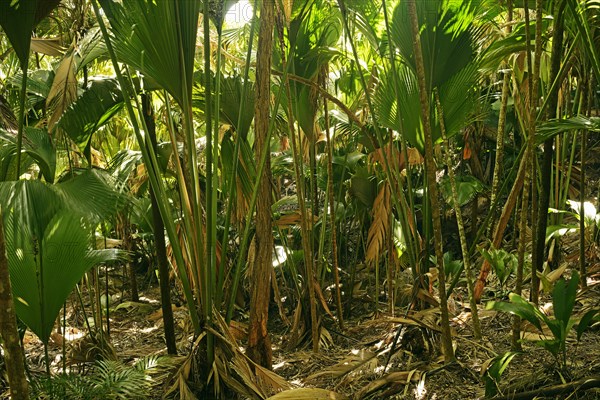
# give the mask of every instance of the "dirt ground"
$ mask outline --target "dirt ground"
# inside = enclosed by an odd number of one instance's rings
[[[484,310],[485,299],[479,307],[484,338],[480,343],[474,340],[465,290],[459,286],[450,301],[456,361],[445,365],[440,354],[439,314],[434,309],[407,315],[384,312],[385,304],[381,303],[376,314],[374,304],[360,297],[354,300],[351,317],[347,319],[343,331],[328,315],[322,318],[320,352],[315,355],[307,345],[288,350],[289,328],[282,323],[275,306],[271,315],[270,328],[274,349],[273,370],[296,387],[315,387],[330,390],[353,399],[480,399],[485,395],[482,371],[492,358],[511,350],[511,317],[505,314]],[[573,336],[568,344],[568,370],[561,374],[551,353],[527,341],[523,341],[523,352],[515,356],[503,375],[498,386],[501,394],[509,395],[600,375],[600,326],[593,326],[578,344]],[[110,334],[112,347],[108,347],[105,354],[126,363],[150,354],[165,354],[158,288],[154,284],[143,289],[140,303],[129,302],[114,295],[115,306],[110,317]],[[74,308],[68,308],[65,349],[68,363],[74,371],[85,373],[86,366],[99,357],[99,352],[86,340],[83,317]],[[592,266],[589,288],[578,296],[577,313],[600,306],[600,267]],[[45,370],[43,346],[37,338],[28,332],[24,340],[31,375],[42,374]],[[188,352],[190,327],[186,309],[174,307],[180,353]],[[53,372],[61,372],[64,335],[53,334],[49,349]],[[600,399],[600,389],[589,389],[540,398],[555,399]],[[524,326],[525,335],[534,336],[535,331]],[[546,294],[541,304],[551,300]],[[243,330],[243,322],[237,327]],[[7,391],[0,387],[0,393]]]

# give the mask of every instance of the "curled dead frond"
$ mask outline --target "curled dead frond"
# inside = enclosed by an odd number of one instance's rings
[[[412,370],[408,371],[391,372],[380,379],[378,379],[369,383],[354,395],[358,399],[362,399],[374,393],[383,389],[388,386],[395,385],[406,385],[412,382],[415,383],[419,381],[421,376],[421,372],[417,370]]]
[[[384,250],[390,234],[391,208],[391,190],[388,183],[383,183],[374,202],[372,212],[373,221],[368,232],[366,260],[369,265],[374,266],[379,260],[379,255]]]
[[[359,351],[351,353],[351,354],[333,366],[326,368],[307,377],[303,382],[310,383],[315,382],[323,378],[341,378],[350,377],[358,373],[368,371],[373,372],[378,363],[377,358],[377,354],[364,349]],[[340,385],[345,383],[343,379]]]
[[[267,400],[348,400],[348,397],[329,390],[324,389],[312,388],[298,388],[296,389],[291,389],[277,394],[273,396],[268,398]]]

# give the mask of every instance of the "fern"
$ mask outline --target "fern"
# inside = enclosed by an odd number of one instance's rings
[[[154,379],[152,375],[163,372],[171,364],[168,358],[153,356],[149,356],[139,360],[132,365],[128,365],[117,361],[98,361],[89,375],[64,374],[48,377],[46,376],[33,380],[32,385],[33,398],[45,400],[90,400],[103,399],[114,400],[145,399],[150,397],[154,386],[159,380]]]

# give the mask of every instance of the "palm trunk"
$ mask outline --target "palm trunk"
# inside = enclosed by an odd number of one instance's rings
[[[2,222],[2,216],[0,212],[0,332],[3,342],[5,362],[10,388],[11,398],[15,400],[25,400],[29,398],[28,391],[28,384],[25,375],[25,363],[23,350],[20,345],[20,340],[17,328],[16,317],[12,295],[11,285],[8,266]]]
[[[267,155],[264,173],[260,177],[259,191],[256,214],[256,256],[252,271],[251,281],[252,289],[250,304],[250,320],[247,355],[258,364],[268,368],[272,366],[272,349],[267,327],[269,302],[270,298],[273,242],[271,204],[272,206],[272,192],[270,159]],[[256,138],[255,151],[257,160],[261,159],[263,151],[270,151],[265,143],[270,140],[269,132],[270,110],[270,74],[273,40],[274,18],[274,7],[272,3],[263,0],[260,12],[260,25],[257,55],[256,78],[255,131]]]
[[[504,73],[501,97],[501,104],[499,113],[497,134],[496,141],[496,151],[494,171],[492,183],[491,196],[490,204],[494,205],[497,198],[500,185],[500,177],[502,173],[502,167],[504,156],[504,142],[506,123],[506,118],[508,106],[508,100],[510,96],[509,87],[511,76],[509,72]],[[512,1],[508,0],[507,21],[507,36],[512,32],[512,18],[513,14]],[[493,215],[489,227],[494,226],[495,220]],[[506,62],[503,67],[508,70],[508,65]],[[496,210],[490,210],[493,214]]]
[[[302,170],[302,164],[301,147],[294,124],[292,106],[292,98],[289,80],[287,76],[288,66],[286,58],[286,46],[284,40],[283,19],[278,17],[277,24],[278,38],[282,56],[282,63],[283,71],[287,71],[284,75],[284,88],[287,99],[288,127],[290,135],[292,152],[294,161],[294,170],[297,186],[297,194],[301,216],[301,224],[302,246],[304,253],[305,274],[307,283],[306,290],[308,294],[312,347],[313,352],[317,353],[319,349],[319,320],[317,314],[316,292],[313,250],[312,243],[310,239],[312,235],[311,228],[309,224],[312,219],[312,212],[310,215],[306,207],[305,196],[306,192]],[[301,308],[303,303],[299,302],[296,311],[298,318],[295,317],[291,335],[289,342],[291,347],[297,345],[299,338],[299,331],[298,327],[300,323],[299,313],[305,314],[305,308]]]
[[[169,267],[166,251],[166,246],[164,232],[164,224],[160,214],[157,201],[156,196],[150,185],[150,196],[152,209],[153,227],[159,276],[159,280],[163,321],[166,345],[168,354],[175,355],[177,354],[173,316],[173,312],[171,307]],[[141,99],[143,114],[151,145],[154,147],[154,151],[157,152],[157,148],[156,129],[154,117],[154,111],[152,107],[152,98],[151,94],[142,94]]]
[[[537,305],[539,294],[539,286],[537,278],[533,279],[537,271],[541,272],[543,268],[545,248],[545,239],[548,217],[548,211],[550,200],[550,183],[552,171],[553,147],[553,138],[544,141],[544,154],[541,169],[541,183],[538,212],[537,217],[537,239],[534,251],[536,264],[532,266],[532,290],[531,297],[533,302]],[[561,59],[563,48],[564,24],[564,13],[566,5],[566,0],[561,0],[557,7],[559,7],[555,21],[554,31],[552,40],[551,65],[550,78],[549,82],[553,82],[559,75]],[[548,93],[548,99],[547,118],[551,119],[556,117],[559,89],[563,85],[557,84],[553,93]]]
[[[333,145],[330,133],[330,129],[328,107],[327,100],[324,98],[325,129],[327,140],[327,162],[329,201],[328,207],[331,220],[332,265],[333,269],[336,291],[336,303],[338,319],[338,323],[341,330],[344,331],[343,309],[341,295],[339,271],[339,264],[337,244],[337,226],[334,199],[333,170]]]
[[[446,280],[443,262],[443,253],[442,232],[436,175],[436,168],[433,153],[432,131],[430,117],[430,108],[426,80],[426,76],[421,46],[418,18],[415,0],[409,0],[408,5],[409,14],[412,29],[414,50],[420,99],[424,133],[425,161],[425,166],[427,177],[427,187],[429,194],[433,222],[434,244],[439,276],[439,290],[442,330],[442,348],[445,361],[449,362],[455,359],[449,322],[449,316],[446,293]]]
[[[464,267],[466,278],[472,317],[473,330],[475,339],[480,341],[482,337],[481,332],[481,328],[477,305],[474,295],[474,289],[473,274],[467,241],[462,214],[458,197],[458,193],[454,171],[450,156],[451,152],[450,143],[446,135],[444,116],[438,92],[436,90],[435,95],[436,105],[438,112],[441,130],[443,139],[447,147],[445,152],[446,156],[446,163],[448,167],[448,175],[450,180],[452,195],[456,216]]]

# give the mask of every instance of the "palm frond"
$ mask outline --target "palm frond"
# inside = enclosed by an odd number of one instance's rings
[[[125,0],[119,3],[111,0],[99,0],[111,26],[112,39],[117,56],[120,60],[153,79],[164,88],[182,105],[185,97],[191,99],[191,85],[193,81],[193,71],[200,0],[169,1]]]
[[[20,170],[23,170],[31,164],[31,160],[34,159],[47,182],[53,182],[56,168],[56,151],[49,135],[45,130],[29,127],[25,127],[23,137],[23,150],[30,158],[22,159],[26,164],[22,165]],[[17,147],[15,135],[11,134],[0,128],[0,141],[3,151],[2,164],[6,164],[6,168],[14,169],[14,165],[10,165],[16,158]]]
[[[81,219],[66,211],[57,212],[49,222],[40,236],[35,236],[19,215],[8,210],[5,216],[7,229],[6,237],[9,267],[17,315],[43,342],[47,343],[56,318],[68,296],[75,285],[89,268],[100,263],[116,260],[120,254],[118,250],[90,250],[91,236],[91,229],[83,224]]]
[[[267,400],[348,400],[348,397],[329,390],[316,388],[297,388],[295,389],[291,389],[277,394],[268,398]]]
[[[90,87],[80,96],[70,104],[57,122],[56,127],[62,129],[79,147],[82,150],[87,147],[93,133],[104,124],[122,108],[123,104],[123,97],[116,81],[112,79],[102,79],[98,80],[92,80]]]
[[[128,205],[131,201],[125,190],[125,183],[117,181],[104,171],[95,169],[86,170],[72,178],[55,185],[55,188],[61,199],[61,203],[65,205],[70,211],[84,218],[89,221],[98,221],[109,217],[113,215],[118,211]]]
[[[75,63],[75,52],[63,59],[56,70],[52,86],[49,93],[45,104],[50,111],[50,116],[48,122],[48,128],[51,133],[54,126],[67,108],[77,97],[77,83]]]
[[[373,204],[372,215],[372,222],[368,232],[367,247],[365,258],[370,265],[376,267],[376,263],[379,261],[379,256],[385,249],[386,244],[391,233],[390,227],[391,203],[391,190],[388,183],[384,182],[379,190],[379,192]]]

